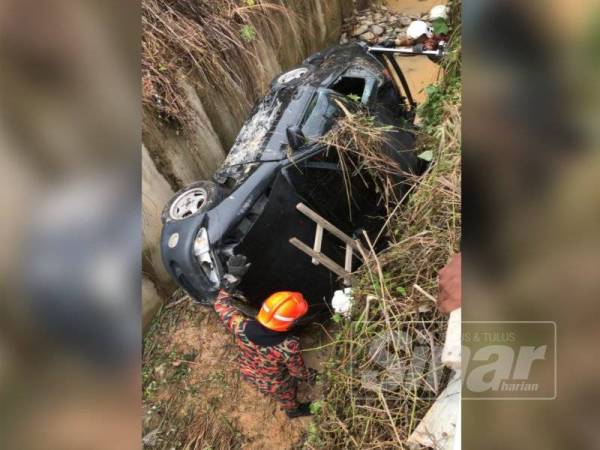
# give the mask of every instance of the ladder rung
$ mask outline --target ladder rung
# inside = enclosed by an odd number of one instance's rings
[[[355,241],[332,224],[328,221],[312,210],[302,203],[298,203],[296,207],[299,211],[308,217],[328,231],[337,237],[345,243],[351,246],[358,251]]]
[[[288,241],[293,245],[305,253],[318,261],[322,265],[336,274],[345,281],[348,282],[350,274],[347,272],[333,260],[321,253],[316,252],[311,248],[298,239],[294,237]]]
[[[322,252],[321,251],[323,234],[323,227],[319,224],[317,223],[315,235],[315,239],[313,247],[313,250],[318,253]],[[313,258],[312,257],[312,262],[313,264],[318,265],[319,263],[317,259]]]
[[[352,264],[353,250],[352,246],[351,246],[347,244],[346,246],[345,259],[345,263],[344,268],[346,272],[352,272]]]

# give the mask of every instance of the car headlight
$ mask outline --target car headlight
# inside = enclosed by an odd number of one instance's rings
[[[210,252],[210,247],[207,230],[203,227],[199,229],[199,230],[194,242],[194,252],[196,256],[198,256],[205,253]]]
[[[202,226],[199,230],[194,242],[193,251],[200,264],[201,269],[209,280],[213,283],[218,284],[219,282],[219,278],[210,249],[210,244],[208,238],[208,234],[206,229]]]

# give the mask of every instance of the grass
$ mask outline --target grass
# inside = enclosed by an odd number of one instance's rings
[[[304,448],[358,448],[363,449],[406,448],[405,442],[448,381],[449,373],[440,367],[439,360],[447,319],[439,313],[433,303],[437,295],[437,272],[444,266],[451,255],[459,251],[461,223],[460,171],[461,127],[460,106],[460,29],[454,20],[451,52],[444,62],[444,76],[440,83],[428,88],[428,100],[418,109],[422,125],[418,152],[431,154],[431,162],[424,175],[412,179],[412,191],[404,203],[390,202],[391,211],[383,232],[392,244],[384,252],[375,255],[372,244],[378,237],[365,236],[364,266],[359,273],[355,289],[355,307],[351,319],[338,321],[335,339],[335,350],[323,373],[324,395],[313,424],[309,429]],[[363,146],[347,145],[353,138],[345,140],[335,137],[338,147],[367,150],[362,159],[372,161],[371,150]],[[369,168],[383,175],[384,184],[388,171],[376,165]]]
[[[145,412],[143,428],[144,448],[200,450],[207,449],[219,450],[240,449],[243,445],[246,439],[238,430],[236,424],[222,414],[219,408],[224,395],[231,389],[231,385],[237,383],[235,368],[216,370],[200,380],[191,376],[194,365],[201,364],[197,351],[183,350],[173,347],[173,335],[182,324],[186,326],[201,326],[207,315],[212,313],[187,300],[171,307],[162,307],[155,317],[144,339],[144,350],[142,372],[143,406]],[[183,295],[179,292],[175,297]]]
[[[284,33],[298,33],[298,19],[286,8],[276,1],[259,0],[142,0],[142,100],[144,108],[159,116],[164,122],[185,128],[191,122],[191,108],[183,84],[199,80],[201,87],[232,94],[248,107],[254,102],[256,93],[254,76],[262,70],[262,64],[258,54],[257,46],[261,41],[268,42],[276,49],[284,41]]]

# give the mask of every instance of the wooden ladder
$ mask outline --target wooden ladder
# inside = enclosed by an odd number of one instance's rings
[[[345,285],[350,286],[351,282],[352,262],[354,253],[361,254],[360,243],[347,235],[321,216],[302,203],[298,203],[295,208],[316,223],[315,241],[312,248],[307,245],[295,237],[288,239],[291,244],[312,258],[312,263],[316,265],[322,265],[343,279]],[[321,252],[322,241],[323,237],[323,230],[327,230],[346,244],[344,268]]]

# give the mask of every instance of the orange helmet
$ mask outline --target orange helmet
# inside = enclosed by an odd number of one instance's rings
[[[267,328],[276,331],[288,331],[295,321],[305,315],[308,309],[308,303],[300,292],[280,291],[269,296],[264,302],[257,316],[257,321]]]

